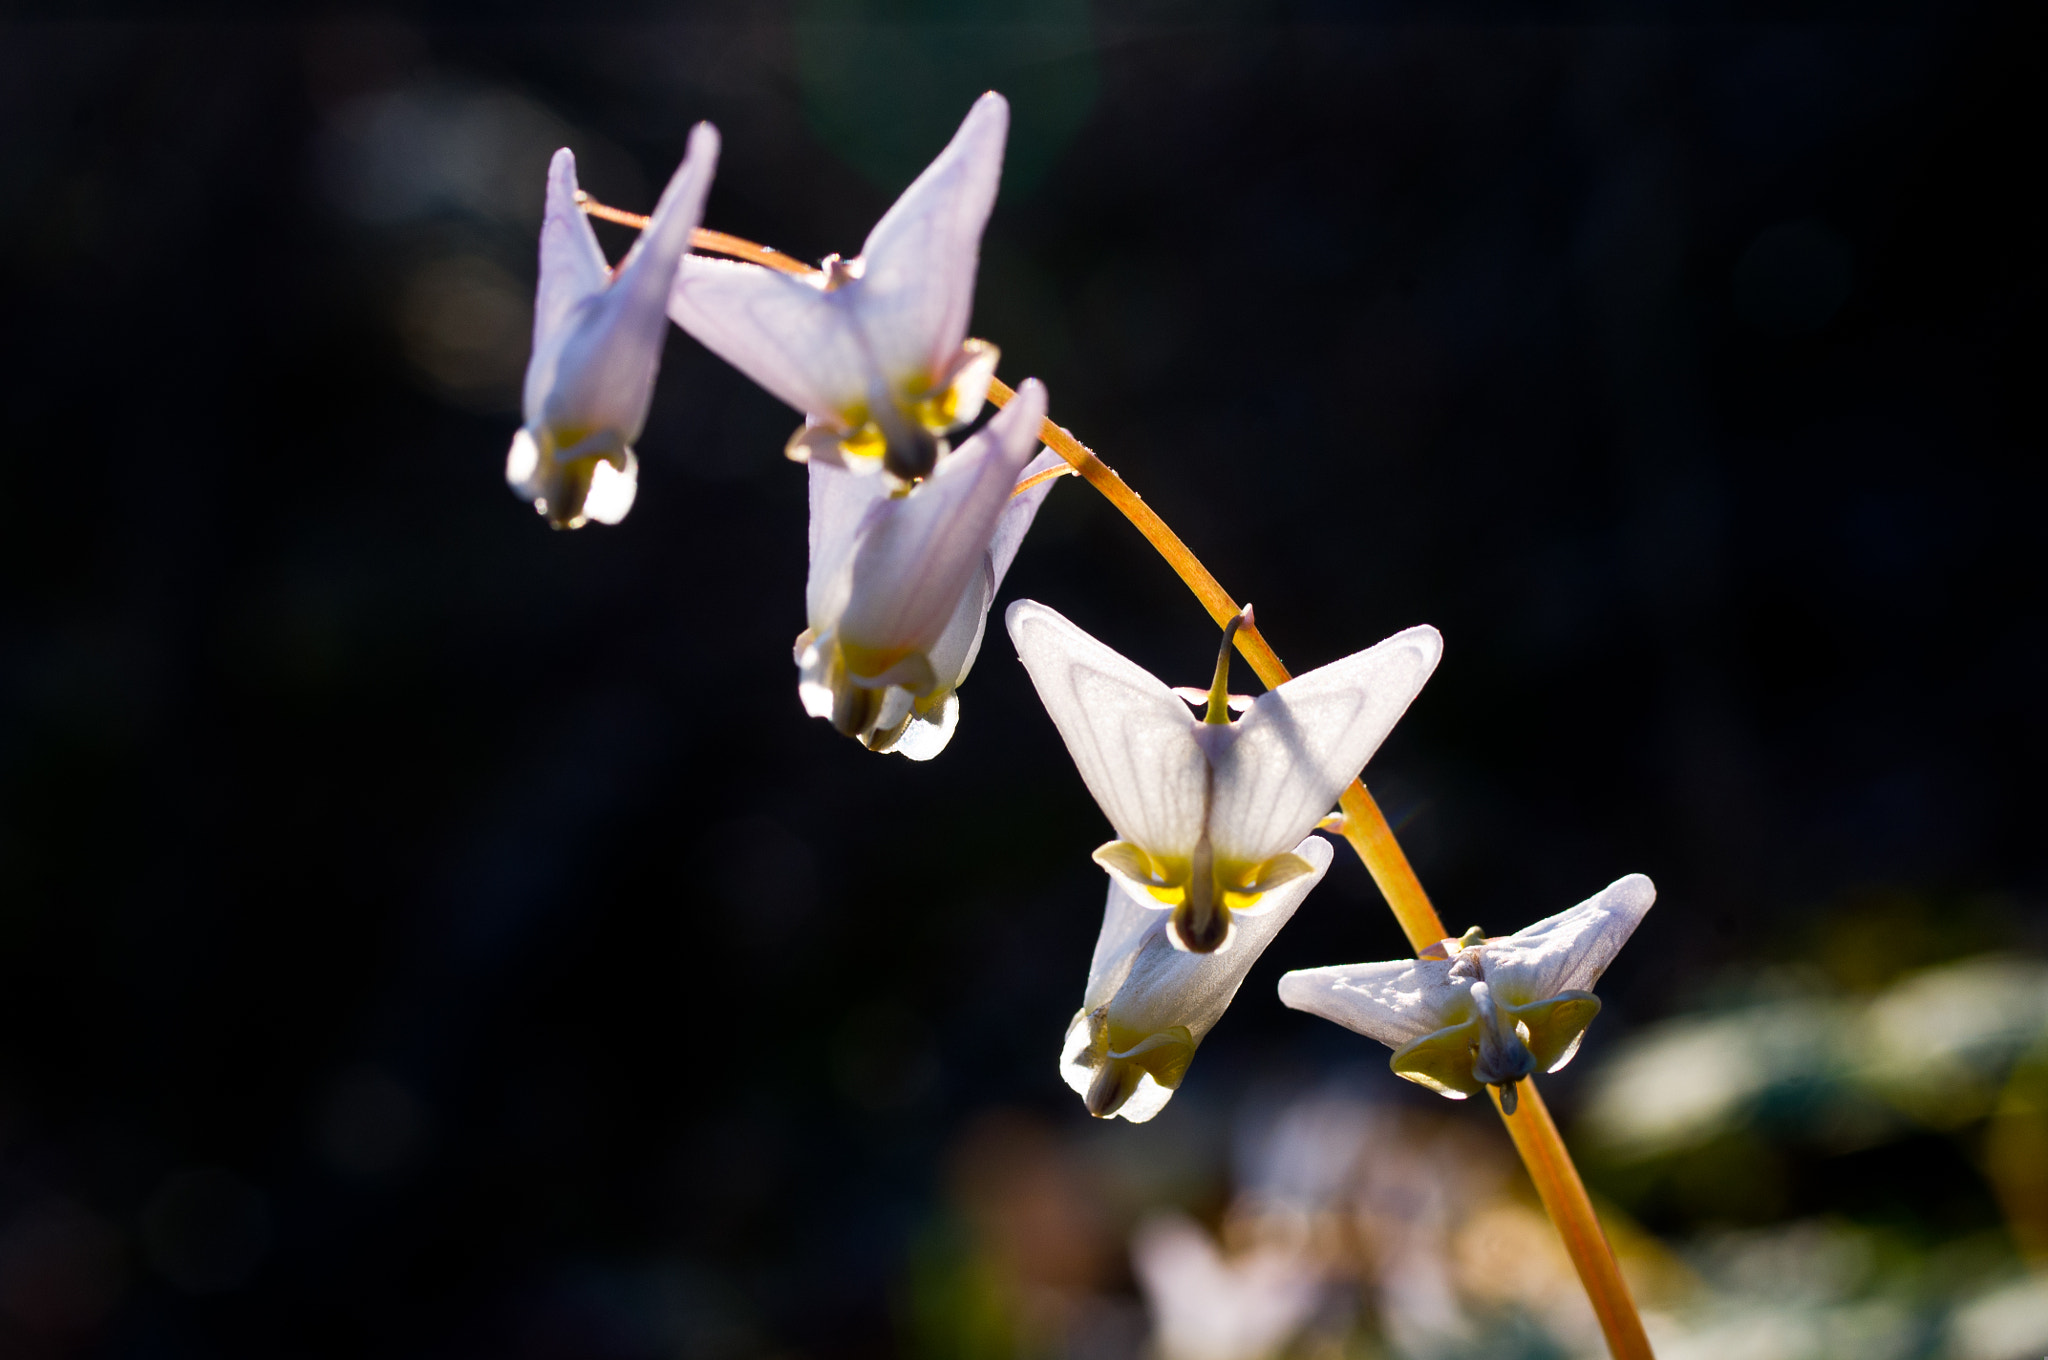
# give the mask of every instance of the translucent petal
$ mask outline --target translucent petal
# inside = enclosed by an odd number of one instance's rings
[[[1017,650],[1087,787],[1119,835],[1162,860],[1191,856],[1202,831],[1208,774],[1207,759],[1195,738],[1199,725],[1179,699],[1157,679],[1043,604],[1023,599],[1010,604],[1005,620]]]
[[[902,732],[888,749],[913,761],[927,761],[941,753],[950,742],[958,724],[959,702],[956,695],[949,693],[929,714],[912,714]]]
[[[537,445],[528,430],[523,425],[515,434],[508,452],[505,474],[507,482],[514,492],[529,501],[541,494],[539,476],[539,454]]]
[[[1655,888],[1646,876],[1635,874],[1622,878],[1583,903],[1507,936],[1490,939],[1483,947],[1485,979],[1503,1005],[1524,1006],[1549,999],[1565,991],[1589,991],[1655,901]]]
[[[1166,935],[1170,913],[1158,910],[1121,879],[1112,875],[1081,1012],[1071,1028],[1061,1061],[1069,1083],[1085,1096],[1105,1064],[1122,1061],[1143,1068],[1163,1090],[1155,1104],[1138,1100],[1147,1088],[1129,1072],[1136,1088],[1115,1112],[1135,1121],[1148,1117],[1167,1101],[1194,1049],[1219,1020],[1255,962],[1328,869],[1332,855],[1328,843],[1312,838],[1296,848],[1312,872],[1273,891],[1271,909],[1237,924],[1237,936],[1229,949],[1199,955],[1175,949]]]
[[[1010,498],[1001,513],[980,569],[963,593],[948,626],[930,652],[930,660],[942,686],[955,687],[964,682],[981,649],[989,608],[1037,511],[1057,479],[1051,479]],[[1064,466],[1064,460],[1048,450],[1035,458],[1018,473],[1020,483],[1053,466]]]
[[[1450,1025],[1461,1023],[1473,1014],[1468,980],[1451,977],[1452,962],[1440,960],[1397,960],[1292,971],[1283,975],[1279,983],[1279,999],[1291,1008],[1317,1015],[1396,1048]]]
[[[631,509],[637,493],[637,458],[628,449],[623,470],[616,468],[609,462],[600,460],[594,465],[590,485],[583,503],[583,512],[588,519],[611,525],[619,524]]]
[[[574,448],[557,448],[557,457],[615,453],[637,440],[645,422],[667,327],[663,304],[692,231],[698,223],[716,165],[719,137],[708,125],[700,124],[691,134],[688,153],[665,190],[648,227],[606,287],[572,306],[564,321],[560,352],[543,390],[528,395],[537,398],[538,416],[564,444],[576,439]]]
[[[1358,774],[1430,676],[1441,654],[1441,637],[1427,625],[1408,629],[1366,650],[1296,677],[1254,701],[1248,714],[1229,728],[1232,737],[1214,748],[1216,775],[1209,828],[1217,858],[1225,861],[1256,862],[1281,852],[1308,833],[1335,803],[1338,795]]]
[[[820,278],[791,276],[756,265],[692,255],[683,258],[667,308],[677,325],[771,394],[798,411],[837,423],[867,404],[873,365],[860,339],[848,287],[827,293]]]
[[[838,622],[838,639],[854,674],[874,674],[874,668],[901,655],[926,654],[943,634],[963,593],[975,576],[1022,467],[1031,459],[1046,400],[1043,385],[1026,379],[1009,406],[963,447],[940,462],[932,475],[903,496],[884,501],[865,519],[851,563],[850,596]]]
[[[1001,95],[989,91],[976,101],[950,143],[875,225],[862,249],[863,275],[848,291],[857,293],[861,321],[875,362],[892,385],[900,387],[906,375],[917,374],[934,385],[947,375],[968,331],[981,237],[997,193],[1008,126],[1008,105]]]
[[[1520,1025],[1528,1031],[1527,1045],[1540,1071],[1553,1072],[1565,1066],[1576,1052],[1586,1030],[1601,1008],[1600,1000],[1588,991],[1574,990],[1529,1005],[1501,1007],[1502,1013],[1511,1023]]]
[[[539,276],[535,300],[534,351],[538,354],[559,330],[576,304],[603,291],[610,279],[609,267],[586,214],[578,204],[574,155],[567,147],[555,151],[549,168],[540,245]]]
[[[813,631],[830,631],[836,624],[850,590],[850,566],[860,527],[871,510],[887,497],[887,487],[881,478],[861,475],[839,467],[815,461],[808,465],[809,503],[808,549],[809,567],[806,585],[806,617]]]

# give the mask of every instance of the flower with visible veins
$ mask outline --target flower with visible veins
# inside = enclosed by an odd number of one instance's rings
[[[1081,1010],[1071,1020],[1061,1055],[1061,1073],[1095,1117],[1122,1116],[1132,1122],[1147,1122],[1163,1108],[1179,1085],[1197,1046],[1222,1016],[1253,964],[1327,870],[1333,856],[1329,844],[1311,835],[1292,849],[1304,871],[1268,892],[1257,913],[1247,917],[1228,950],[1196,954],[1177,947],[1168,939],[1169,913],[1159,910],[1151,894],[1113,873]]]
[[[1441,637],[1427,625],[1410,628],[1371,648],[1294,678],[1244,705],[1244,717],[1231,722],[1227,682],[1232,640],[1249,609],[1227,627],[1203,718],[1191,717],[1186,702],[1156,678],[1041,604],[1020,600],[1008,607],[1007,624],[1026,668],[1088,787],[1119,836],[1093,853],[1098,864],[1171,913],[1167,939],[1178,948],[1204,953],[1228,946],[1234,915],[1257,911],[1264,896],[1310,870],[1297,848],[1373,754],[1431,674],[1441,653]]]
[[[793,276],[748,263],[687,257],[674,283],[669,312],[679,326],[807,419],[785,447],[793,460],[822,462],[862,472],[885,471],[900,484],[928,475],[945,451],[947,436],[977,418],[998,358],[996,347],[967,337],[981,235],[997,194],[1008,122],[1008,104],[992,91],[977,100],[950,143],[877,223],[854,260],[828,257],[817,275]]]
[[[810,569],[806,587],[807,627],[795,644],[800,696],[808,712],[871,747],[927,760],[945,746],[957,721],[956,689],[975,659],[988,605],[1049,483],[1016,492],[1027,464],[1049,470],[1049,463],[1031,461],[1047,402],[1043,384],[1028,378],[981,432],[939,461],[932,473],[907,489],[891,490],[880,480],[819,463],[811,467]]]
[[[615,271],[608,264],[579,202],[573,153],[559,149],[550,164],[541,241],[533,346],[524,384],[523,425],[514,438],[506,464],[506,481],[556,528],[575,528],[592,519],[615,525],[629,512],[637,489],[637,461],[633,447],[645,424],[667,327],[664,303],[703,210],[720,146],[717,131],[706,122],[693,128],[685,157],[666,189],[646,228]]]
[[[1516,1082],[1536,1071],[1557,1072],[1573,1058],[1601,1002],[1589,991],[1651,907],[1656,891],[1647,876],[1625,876],[1583,903],[1505,937],[1488,937],[1475,926],[1459,939],[1439,941],[1417,959],[1289,971],[1278,983],[1282,1003],[1334,1021],[1394,1048],[1389,1064],[1396,1073],[1453,1099],[1464,1099],[1489,1085],[1498,1088],[1505,1113],[1516,1110]]]

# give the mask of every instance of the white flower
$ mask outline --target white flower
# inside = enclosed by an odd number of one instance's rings
[[[984,429],[908,490],[890,490],[881,480],[814,463],[811,472],[810,572],[806,592],[808,627],[796,642],[800,695],[808,712],[877,749],[898,749],[915,759],[928,759],[945,746],[957,721],[956,688],[975,659],[986,609],[1045,491],[1043,486],[1012,496],[1032,455],[1047,404],[1043,384],[1026,379],[1011,402]]]
[[[1253,964],[1327,870],[1332,853],[1328,843],[1311,836],[1294,847],[1304,872],[1267,893],[1259,911],[1245,920],[1229,950],[1195,954],[1173,946],[1168,937],[1169,913],[1161,910],[1147,892],[1112,873],[1101,931],[1094,951],[1082,1007],[1070,1023],[1061,1055],[1062,1075],[1096,1117],[1122,1116],[1132,1122],[1145,1122],[1158,1114],[1178,1087],[1197,1046],[1224,1013]]]
[[[820,275],[796,277],[747,263],[685,258],[668,305],[677,324],[772,394],[808,417],[786,447],[790,458],[831,463],[870,473],[880,467],[904,483],[927,474],[944,450],[944,436],[977,417],[997,361],[996,347],[967,338],[980,239],[998,188],[1008,121],[1008,103],[992,91],[977,100],[951,142],[874,227],[855,260],[827,257]]]
[[[1488,1085],[1499,1087],[1505,1111],[1515,1111],[1515,1082],[1537,1070],[1556,1072],[1572,1059],[1601,1002],[1589,991],[1654,902],[1656,892],[1649,878],[1636,874],[1622,878],[1582,904],[1504,937],[1485,938],[1475,926],[1461,939],[1438,942],[1417,959],[1330,967],[1286,973],[1278,986],[1283,1004],[1327,1018],[1396,1049],[1389,1063],[1396,1073],[1453,1099],[1464,1099]]]
[[[577,528],[590,519],[617,524],[631,508],[637,484],[637,462],[632,446],[644,427],[666,330],[664,305],[680,260],[700,219],[719,153],[719,134],[707,123],[693,128],[685,158],[666,188],[648,225],[615,271],[609,268],[588,220],[578,204],[574,157],[566,147],[556,152],[549,169],[532,350],[525,380],[522,427],[514,439],[506,465],[507,482],[557,528]]]
[[[1269,1246],[1253,1250],[1231,1261],[1224,1258],[1207,1232],[1181,1215],[1163,1215],[1146,1221],[1134,1236],[1132,1250],[1134,1269],[1152,1312],[1158,1360],[1266,1360],[1279,1353],[1313,1313],[1322,1293],[1321,1272],[1303,1254]]]
[[[1157,679],[1042,604],[1017,600],[1005,616],[1016,647],[1082,776],[1120,838],[1094,851],[1099,864],[1173,912],[1169,937],[1176,946],[1202,953],[1228,945],[1233,915],[1256,910],[1262,896],[1309,869],[1294,847],[1332,807],[1421,689],[1441,654],[1441,638],[1427,625],[1408,629],[1366,650],[1295,678],[1250,702],[1242,720],[1229,722],[1225,686],[1234,621],[1226,635],[1205,719],[1192,718],[1185,703]]]

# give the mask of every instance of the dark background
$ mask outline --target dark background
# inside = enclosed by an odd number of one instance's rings
[[[2043,44],[2002,12],[1926,6],[1764,23],[1708,7],[1646,23],[1556,6],[1542,24],[1301,5],[1062,5],[954,22],[821,0],[752,21],[0,23],[0,202],[8,523],[0,542],[0,1353],[25,1356],[881,1356],[903,1349],[906,1264],[946,1219],[951,1150],[998,1108],[1056,1136],[1203,1141],[1226,1091],[1380,1056],[1271,999],[1283,969],[1403,953],[1394,925],[1348,856],[1269,953],[1157,1125],[1091,1130],[1053,1062],[1083,979],[1103,889],[1086,853],[1107,834],[1000,633],[990,633],[952,748],[929,766],[867,754],[801,713],[788,646],[803,622],[804,473],[778,455],[795,417],[672,330],[627,523],[554,534],[501,485],[526,337],[544,159],[566,141],[598,198],[645,210],[701,117],[725,133],[707,224],[813,258],[857,243],[985,86],[1016,106],[1009,175],[987,239],[973,327],[1180,530],[1299,670],[1426,620],[1447,635],[1445,664],[1367,774],[1451,925],[1512,929],[1640,869],[1661,902],[1603,985],[1610,1035],[1682,1010],[1759,967],[1803,959],[1853,988],[1995,941],[2043,950],[2042,759]],[[1003,593],[1046,600],[1169,679],[1204,683],[1215,630],[1132,530],[1078,482],[1053,493]],[[1814,1154],[1771,1202],[1640,1201],[1651,1230],[1828,1209],[1853,1181],[1917,1223],[1996,1221],[1992,1200],[1947,1142],[1908,1139],[1850,1165]]]

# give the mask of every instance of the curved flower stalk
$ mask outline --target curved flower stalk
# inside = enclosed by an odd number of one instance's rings
[[[644,427],[666,332],[665,304],[677,267],[700,220],[718,157],[719,136],[709,123],[693,128],[685,157],[663,194],[648,225],[615,271],[610,269],[579,202],[573,153],[558,149],[550,165],[541,242],[533,347],[524,384],[523,425],[513,440],[506,464],[507,482],[556,528],[577,528],[589,520],[617,524],[634,503],[638,465],[632,446]]]
[[[1314,1264],[1302,1253],[1269,1246],[1226,1260],[1206,1230],[1180,1214],[1156,1216],[1141,1224],[1132,1241],[1132,1263],[1153,1317],[1155,1349],[1160,1360],[1269,1360],[1281,1351],[1310,1318],[1321,1299],[1324,1285]]]
[[[967,337],[980,239],[997,192],[1008,125],[1008,104],[993,91],[977,100],[950,143],[875,226],[853,260],[828,257],[821,272],[797,276],[750,264],[692,256],[684,259],[669,302],[670,314],[682,328],[807,419],[785,447],[789,457],[871,472],[881,468],[902,484],[926,475],[944,453],[947,435],[976,419],[999,357],[995,346]]]
[[[1488,1086],[1497,1087],[1504,1112],[1515,1112],[1517,1082],[1537,1070],[1556,1072],[1572,1059],[1601,1004],[1590,990],[1655,901],[1655,890],[1649,878],[1634,873],[1577,906],[1504,937],[1484,937],[1476,926],[1459,939],[1439,941],[1417,959],[1289,971],[1279,982],[1282,1003],[1327,1018],[1396,1049],[1389,1062],[1396,1073],[1453,1099],[1464,1099]]]
[[[806,592],[808,626],[795,643],[800,695],[807,711],[875,749],[897,749],[916,759],[929,759],[945,746],[957,721],[956,688],[974,661],[988,604],[1049,483],[1012,496],[1034,449],[1047,398],[1042,384],[1027,379],[1012,404],[911,489],[891,493],[879,478],[861,478],[841,468],[814,464],[811,473],[810,571]]]
[[[1008,608],[1007,623],[1023,662],[1093,796],[1119,836],[1093,853],[1097,863],[1173,913],[1167,937],[1178,948],[1204,953],[1228,946],[1234,916],[1257,911],[1264,896],[1310,869],[1296,848],[1355,778],[1432,673],[1441,653],[1441,637],[1427,624],[1408,629],[1371,648],[1294,678],[1250,702],[1242,719],[1230,721],[1227,682],[1231,643],[1248,610],[1227,627],[1205,716],[1198,720],[1165,684],[1042,604],[1018,600]]]
[[[1082,1007],[1070,1023],[1061,1055],[1062,1075],[1096,1117],[1119,1115],[1134,1123],[1148,1121],[1164,1107],[1181,1082],[1197,1046],[1224,1013],[1254,963],[1328,869],[1333,854],[1327,843],[1312,835],[1294,847],[1293,854],[1304,866],[1302,873],[1269,892],[1258,913],[1247,918],[1229,950],[1195,954],[1175,946],[1168,937],[1169,914],[1159,909],[1149,894],[1113,873]]]

